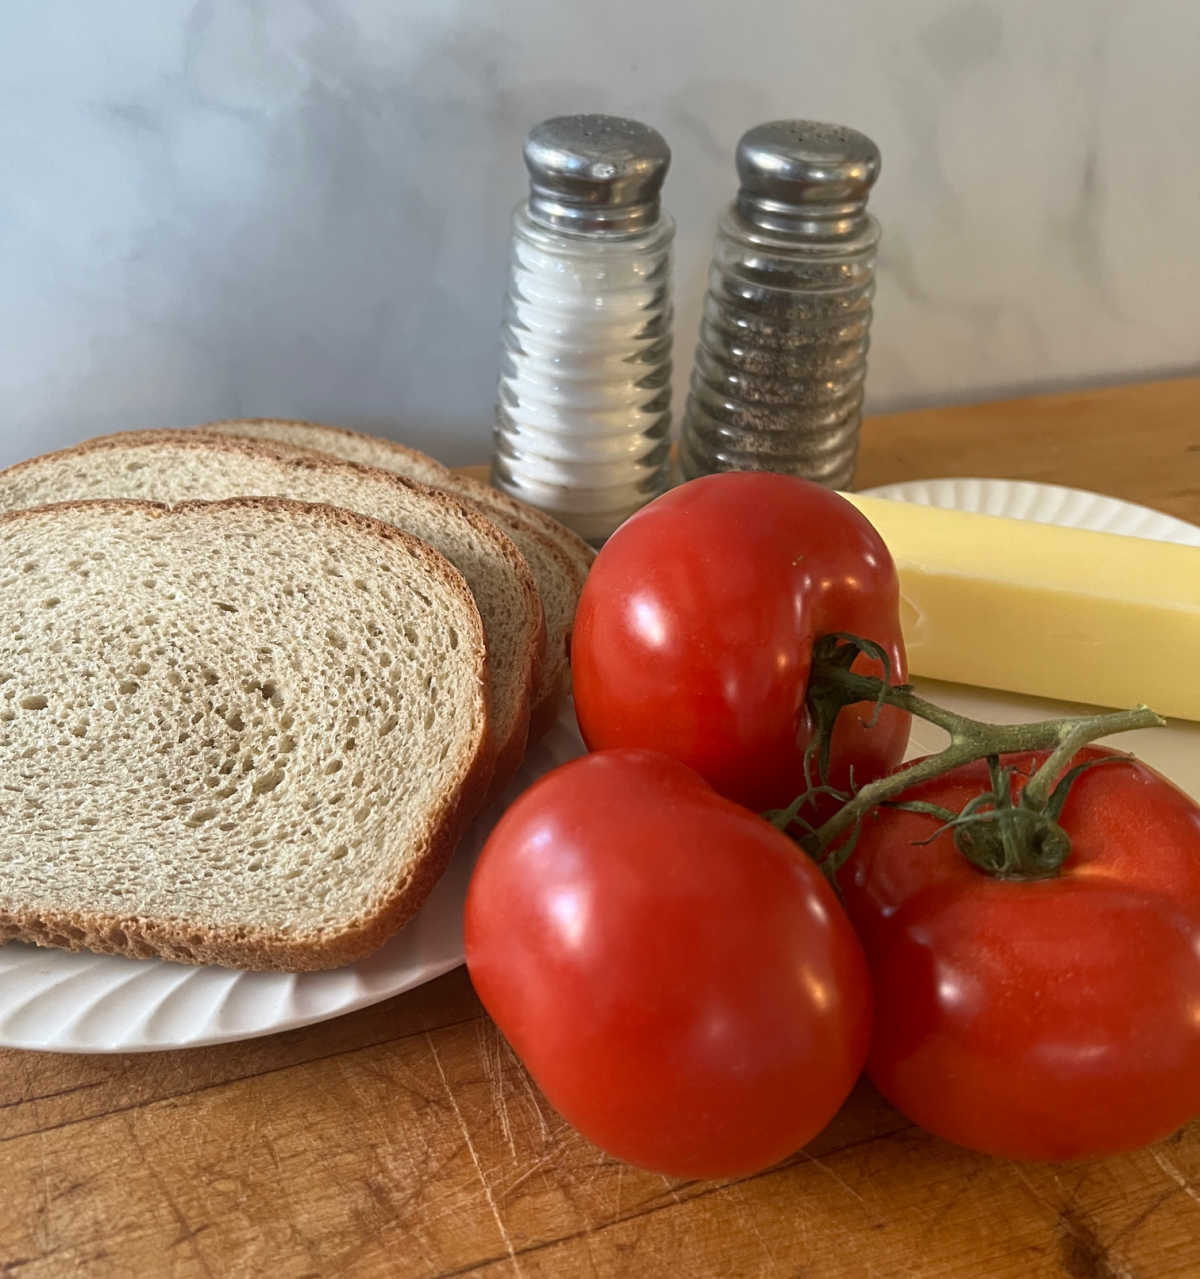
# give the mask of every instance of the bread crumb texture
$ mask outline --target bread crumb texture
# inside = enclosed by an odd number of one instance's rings
[[[526,745],[531,691],[542,638],[543,618],[531,572],[516,546],[495,526],[451,497],[384,472],[368,470],[315,453],[298,456],[261,443],[189,432],[152,431],[116,434],[33,459],[0,472],[0,510],[27,508],[68,498],[140,498],[169,505],[194,499],[215,500],[257,494],[330,505],[385,521],[424,540],[462,572],[481,612],[488,646],[497,785],[506,785],[518,766]]]
[[[462,578],[430,548],[381,524],[327,508],[266,498],[164,508],[136,502],[79,503],[0,518],[0,811],[0,939],[252,967],[313,968],[345,962],[378,945],[421,901],[444,864],[483,744],[485,657],[480,619]]]

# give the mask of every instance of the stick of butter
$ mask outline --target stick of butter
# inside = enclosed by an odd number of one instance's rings
[[[912,674],[1057,699],[1117,707],[1147,704],[1161,714],[1200,721],[1200,548],[845,494],[878,530],[893,555],[900,576],[902,627]]]

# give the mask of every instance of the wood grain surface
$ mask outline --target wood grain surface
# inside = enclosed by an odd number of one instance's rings
[[[243,1044],[161,1054],[93,1058],[0,1051],[0,1275],[34,1279],[56,1276],[423,1276],[757,1276],[1132,1279],[1200,1276],[1200,1122],[1147,1152],[1103,1161],[1053,1167],[992,1160],[951,1147],[913,1128],[863,1083],[828,1130],[807,1149],[759,1176],[731,1182],[681,1182],[624,1167],[595,1150],[552,1112],[479,1007],[462,969],[412,993],[336,1021]],[[1165,383],[874,418],[864,428],[859,486],[937,475],[983,475],[1046,480],[1109,492],[1200,522],[1200,378]]]

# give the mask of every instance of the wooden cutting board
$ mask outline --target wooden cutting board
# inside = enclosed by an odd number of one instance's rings
[[[1148,1152],[1091,1163],[1051,1167],[992,1160],[950,1147],[912,1127],[864,1083],[818,1141],[766,1173],[733,1182],[682,1182],[633,1170],[600,1154],[554,1115],[484,1015],[461,970],[416,991],[337,1021],[249,1043],[145,1056],[75,1057],[0,1051],[0,1275],[31,1279],[55,1276],[389,1276],[789,1276],[975,1279],[1140,1279],[1200,1276],[1200,1122]],[[946,474],[1049,480],[1108,492],[1200,523],[1200,378],[874,418],[864,428],[859,486]]]

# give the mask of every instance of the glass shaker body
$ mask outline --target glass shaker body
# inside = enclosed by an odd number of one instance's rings
[[[755,469],[793,473],[833,487],[849,487],[853,478],[862,408],[879,227],[865,205],[880,168],[879,150],[867,135],[841,125],[801,120],[781,120],[758,125],[742,136],[735,151],[740,190],[718,225],[700,331],[681,434],[680,463],[685,479],[720,470]]]
[[[510,274],[503,318],[501,368],[495,424],[494,485],[550,513],[589,541],[601,542],[628,516],[665,489],[668,477],[672,346],[671,257],[675,222],[664,212],[650,228],[630,234],[577,234],[541,224],[524,201],[513,216]]]
[[[852,236],[797,240],[764,230],[743,219],[735,203],[725,213],[718,226],[682,433],[680,463],[685,479],[719,470],[764,469],[794,473],[834,487],[848,487],[853,475],[862,407],[879,226],[869,215]]]

